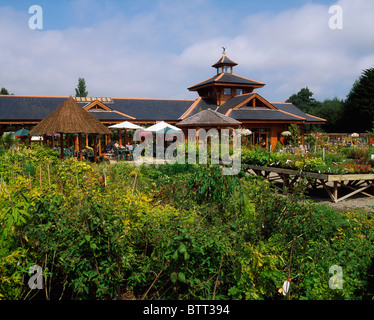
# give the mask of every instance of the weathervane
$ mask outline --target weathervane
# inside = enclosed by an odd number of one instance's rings
[[[227,47],[222,47],[223,51],[222,54],[226,54],[225,53]]]

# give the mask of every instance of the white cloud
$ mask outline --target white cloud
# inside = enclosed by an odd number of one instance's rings
[[[373,67],[374,49],[373,0],[341,0],[336,3],[343,8],[343,30],[330,30],[328,26],[329,17],[328,6],[312,4],[278,13],[249,14],[245,19],[235,20],[232,14],[223,19],[219,10],[203,10],[210,2],[195,0],[166,5],[162,0],[150,10],[141,11],[130,17],[122,12],[115,12],[114,8],[107,8],[106,14],[92,14],[97,21],[86,28],[73,27],[62,30],[30,30],[27,25],[30,15],[4,7],[0,7],[0,28],[2,32],[0,70],[0,85],[17,94],[56,95],[74,94],[78,77],[84,77],[90,95],[99,96],[171,98],[195,98],[196,94],[187,92],[187,87],[213,75],[215,71],[210,67],[220,56],[222,46],[228,47],[227,55],[240,64],[234,70],[240,75],[267,83],[259,92],[271,101],[283,101],[303,87],[308,86],[319,99],[335,97],[344,98],[363,69]],[[82,0],[77,4],[80,8],[89,6],[90,1]],[[87,14],[80,19],[88,19]]]
[[[342,0],[337,2],[343,9],[343,30],[331,30],[327,24],[331,16],[328,12],[328,6],[308,4],[300,8],[282,12],[278,14],[268,13],[249,15],[238,27],[238,34],[228,41],[228,55],[240,64],[236,69],[237,73],[268,84],[259,92],[271,100],[284,100],[303,87],[308,86],[319,99],[331,98],[335,96],[343,99],[348,93],[354,81],[360,74],[363,69],[373,67],[374,37],[374,26],[372,22],[372,14],[374,10],[374,1],[354,1]],[[190,56],[205,54],[213,56],[208,46],[218,42],[211,39],[209,43],[201,42],[186,49]]]

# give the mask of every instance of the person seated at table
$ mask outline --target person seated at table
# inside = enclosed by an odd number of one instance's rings
[[[117,140],[114,145],[114,147],[118,148],[119,146],[119,144]]]
[[[112,141],[110,141],[107,145],[106,147],[106,151],[108,151],[112,150],[113,146],[114,148],[115,143]]]
[[[126,148],[127,150],[132,151],[133,149],[133,145],[130,144],[130,142],[127,142]]]

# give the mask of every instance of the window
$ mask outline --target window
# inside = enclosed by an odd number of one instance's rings
[[[224,95],[231,95],[231,88],[224,88]]]
[[[231,68],[228,66],[224,66],[224,72],[227,73],[231,73]]]
[[[243,94],[243,90],[241,89],[236,89],[236,95],[242,95]]]

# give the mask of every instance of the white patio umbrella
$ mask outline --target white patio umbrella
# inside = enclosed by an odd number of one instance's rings
[[[282,136],[287,137],[292,136],[292,133],[289,131],[283,131],[281,134]]]
[[[121,147],[122,145],[122,143],[121,130],[124,129],[124,142],[126,146],[126,140],[127,132],[125,131],[129,130],[144,129],[144,128],[140,126],[127,121],[126,121],[113,125],[112,125],[107,128],[119,130],[118,132],[120,144]]]
[[[158,133],[176,132],[177,133],[181,132],[183,131],[179,128],[167,123],[163,121],[162,121],[145,129],[145,131],[150,131]]]
[[[140,126],[127,121],[126,121],[113,125],[109,126],[110,129],[142,129],[144,128]]]
[[[359,137],[359,134],[357,133],[353,133],[350,135],[354,138]]]

